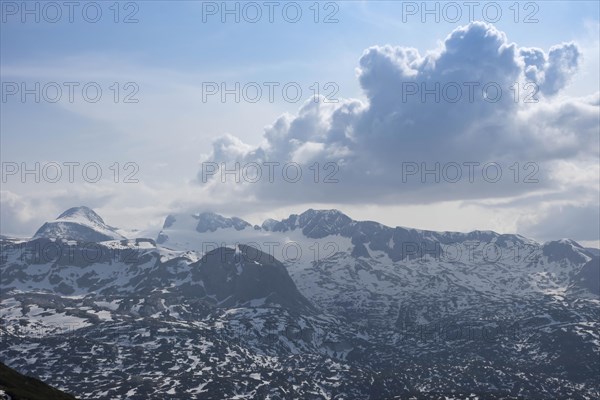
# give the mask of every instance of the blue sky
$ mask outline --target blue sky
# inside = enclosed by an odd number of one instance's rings
[[[357,77],[360,59],[367,48],[387,45],[416,48],[421,56],[438,51],[452,31],[471,22],[464,16],[456,23],[419,20],[419,15],[402,17],[407,2],[377,1],[336,1],[338,23],[314,23],[311,2],[300,2],[303,16],[298,23],[286,22],[276,8],[274,24],[267,22],[265,16],[257,23],[222,23],[217,15],[203,22],[203,2],[180,2],[146,1],[121,4],[119,20],[133,10],[138,23],[114,23],[111,2],[100,2],[103,15],[98,23],[87,23],[76,9],[72,24],[64,14],[58,23],[33,22],[31,15],[24,23],[3,4],[0,45],[2,82],[98,82],[105,92],[102,101],[92,104],[82,101],[52,103],[13,100],[2,102],[1,141],[1,160],[30,163],[56,161],[98,162],[104,166],[131,161],[139,165],[139,184],[127,185],[102,182],[93,185],[64,183],[52,184],[12,181],[3,183],[2,233],[26,235],[62,210],[80,203],[95,207],[113,225],[150,230],[161,224],[165,214],[178,207],[205,208],[258,220],[268,216],[281,217],[313,205],[339,208],[356,218],[380,220],[384,223],[443,230],[489,229],[533,235],[536,239],[547,240],[564,230],[562,221],[554,229],[547,219],[559,209],[571,218],[594,209],[598,203],[596,186],[598,167],[592,154],[573,151],[549,158],[532,151],[527,159],[517,155],[517,161],[543,161],[549,176],[574,174],[591,193],[576,201],[581,191],[555,179],[551,185],[525,191],[495,190],[489,196],[470,188],[462,188],[459,195],[450,198],[431,192],[427,200],[397,201],[357,198],[355,202],[330,196],[316,197],[314,201],[283,197],[269,205],[251,193],[236,199],[226,191],[217,196],[196,182],[201,160],[215,159],[214,141],[226,133],[238,138],[247,148],[265,145],[264,129],[284,114],[296,115],[309,95],[311,84],[333,82],[339,87],[336,99],[357,99],[367,105],[371,100]],[[563,2],[536,2],[538,23],[514,22],[513,2],[501,2],[503,17],[492,26],[521,48],[536,47],[548,53],[551,47],[574,41],[581,52],[576,73],[566,73],[569,78],[557,95],[543,100],[551,109],[564,100],[596,95],[599,87],[598,37],[599,3],[593,1]],[[278,95],[274,102],[201,102],[202,82],[297,82],[305,90],[302,100],[291,104]],[[108,87],[114,82],[133,82],[139,87],[138,104],[111,103]],[[591,244],[598,243],[598,233],[572,231],[573,238]],[[520,20],[534,8],[520,1]],[[319,3],[320,17],[335,9],[323,2]],[[598,146],[596,140],[582,139],[586,147]],[[425,141],[414,144],[423,148],[432,144]],[[475,20],[486,19],[476,9]],[[276,155],[286,161],[284,153],[271,153]],[[575,126],[560,129],[576,131]]]

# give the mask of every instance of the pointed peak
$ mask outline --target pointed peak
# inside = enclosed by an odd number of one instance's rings
[[[73,207],[60,214],[58,218],[52,221],[46,223],[35,233],[34,238],[51,238],[69,240],[74,240],[84,242],[97,242],[111,240],[121,240],[126,238],[115,230],[117,229],[105,224],[102,218],[90,208],[83,206]]]
[[[85,220],[101,224],[105,224],[104,223],[103,219],[95,212],[91,209],[85,206],[79,206],[70,208],[58,216],[57,220]]]

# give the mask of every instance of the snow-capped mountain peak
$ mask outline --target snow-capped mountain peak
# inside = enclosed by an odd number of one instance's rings
[[[57,217],[57,220],[71,220],[76,222],[98,224],[105,224],[104,220],[95,212],[91,209],[85,206],[80,206],[78,207],[73,207],[65,211]]]
[[[254,229],[250,223],[238,217],[225,217],[219,214],[212,212],[199,212],[197,213],[184,212],[168,215],[164,223],[163,228],[159,234],[156,242],[169,247],[181,249],[198,249],[198,240],[201,234],[212,234],[218,231],[231,231],[236,233]]]
[[[38,229],[33,238],[35,239],[40,238],[56,239],[73,240],[81,242],[98,242],[112,240],[121,240],[126,238],[117,232],[115,228],[107,225],[101,217],[90,208],[83,206],[71,208],[60,214],[56,220],[47,222]]]
[[[255,393],[257,376],[267,383],[288,382],[289,374],[265,374],[259,365],[276,366],[281,371],[316,371],[300,377],[297,386],[320,379],[298,397],[305,398],[329,383],[358,386],[350,398],[391,398],[392,391],[405,389],[407,374],[394,377],[388,392],[372,392],[382,386],[378,376],[408,361],[411,367],[409,379],[437,387],[441,384],[451,388],[474,387],[481,382],[476,370],[491,371],[489,356],[510,367],[503,375],[503,387],[518,387],[527,398],[536,396],[541,384],[554,388],[553,397],[574,398],[584,389],[587,398],[598,398],[596,371],[598,366],[598,257],[569,239],[541,244],[521,236],[488,231],[442,232],[388,226],[372,221],[356,221],[336,210],[310,210],[278,221],[270,219],[255,228],[241,218],[190,212],[168,215],[158,240],[145,239],[110,241],[93,244],[56,241],[55,252],[38,253],[44,239],[19,243],[2,238],[3,256],[0,260],[2,304],[0,334],[6,338],[0,356],[22,369],[33,365],[58,381],[75,370],[76,378],[62,386],[92,398],[148,398],[156,392],[196,399],[200,371],[223,399],[234,397],[240,389],[222,384],[225,370],[239,382],[249,382],[246,391]],[[41,228],[39,237],[71,238],[112,229],[92,210],[78,206]],[[567,356],[565,364],[534,379],[525,372],[537,368],[542,354]],[[140,380],[123,380],[121,375],[169,377],[170,370],[177,378],[177,386],[140,385]],[[431,372],[431,357],[449,359],[458,366],[468,365],[474,359],[482,360],[465,374],[463,369],[448,370],[449,363]],[[95,354],[100,363],[91,370],[82,367],[81,354]],[[321,379],[334,364],[341,372]],[[178,365],[189,358],[189,370],[182,373]],[[575,387],[564,377],[581,376]],[[33,364],[42,353],[50,362]],[[270,393],[260,392],[260,398],[268,398]],[[91,260],[89,250],[100,256]],[[73,334],[77,340],[61,340]],[[251,380],[244,373],[252,369]],[[31,336],[44,331],[42,338]],[[66,328],[55,325],[62,320]]]
[[[281,221],[277,221],[269,219],[263,223],[263,229],[273,232],[281,232],[292,231],[298,228],[302,230],[305,236],[313,238],[321,238],[326,236],[340,234],[346,228],[355,221],[340,211],[335,209],[327,210],[319,210],[309,209],[301,214],[293,214]]]
[[[237,217],[228,218],[212,212],[205,212],[193,216],[199,221],[196,227],[196,231],[203,233],[208,231],[213,232],[219,229],[233,228],[239,231],[252,226],[248,222]]]

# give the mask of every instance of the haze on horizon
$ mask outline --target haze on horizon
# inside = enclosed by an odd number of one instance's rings
[[[222,23],[219,15],[207,14],[201,3],[181,2],[164,8],[153,2],[143,2],[133,17],[136,23],[115,23],[109,8],[95,25],[81,19],[23,24],[19,15],[3,14],[0,64],[3,86],[1,134],[3,173],[1,198],[1,234],[31,237],[37,228],[72,206],[85,205],[97,211],[110,224],[128,230],[157,233],[169,213],[210,211],[259,223],[268,218],[280,219],[311,209],[338,209],[357,220],[373,220],[388,225],[443,231],[491,230],[502,233],[517,233],[541,241],[568,237],[588,246],[600,247],[600,232],[596,222],[600,219],[598,8],[597,2],[580,2],[576,8],[567,2],[540,3],[535,23],[516,22],[509,10],[494,24],[481,15],[452,22],[421,22],[420,16],[404,16],[402,5],[391,2],[340,2],[333,23],[315,23],[307,7],[300,22]],[[49,102],[54,86],[36,102],[33,95],[12,94],[14,82],[29,88],[56,81],[64,92],[59,101]],[[65,82],[94,83],[104,90],[99,102],[82,99],[79,89],[71,102]],[[418,92],[438,84],[457,83],[464,95],[456,102]],[[503,96],[493,103],[482,97],[479,88],[492,81],[503,89]],[[290,162],[301,167],[303,175],[296,183],[281,171]],[[252,164],[262,166],[262,178],[253,183],[242,168]],[[279,90],[292,82],[303,91],[293,102]],[[231,173],[223,178],[213,165],[233,168],[240,162],[239,183]],[[225,95],[222,99],[221,86],[247,88],[249,92]],[[268,181],[265,163],[278,163],[274,182]],[[475,100],[468,99],[466,82],[478,82]],[[97,164],[103,176],[95,182],[95,165],[83,177],[82,167]],[[52,176],[58,164],[62,177],[53,183],[44,178],[45,171]],[[248,101],[257,85],[264,91],[258,102]],[[36,173],[21,175],[23,169],[35,169],[38,162],[40,182],[35,181]],[[273,101],[268,98],[268,81],[277,83]],[[74,182],[68,181],[69,165],[74,166]],[[534,83],[536,103],[527,102],[532,89]],[[120,22],[134,10],[126,9],[118,17]],[[321,9],[320,20],[332,10]],[[499,166],[503,177],[494,181]],[[455,183],[458,165],[461,176]]]

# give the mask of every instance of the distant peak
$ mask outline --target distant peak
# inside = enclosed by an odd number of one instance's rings
[[[353,220],[345,214],[340,211],[336,209],[322,210],[309,209],[298,216],[301,226],[310,221],[316,219],[329,222],[337,221],[339,220],[348,223]]]
[[[322,215],[333,216],[346,215],[337,209],[314,209],[310,208],[301,214],[302,215],[306,215],[304,214],[311,215]]]
[[[565,238],[564,238],[557,241],[558,243],[568,245],[582,249],[584,248],[580,245],[580,244],[575,241],[571,239]]]
[[[70,208],[59,215],[57,219],[79,219],[83,218],[87,220],[101,224],[105,224],[104,223],[103,219],[95,212],[91,209],[85,206],[81,206],[75,207]]]
[[[105,224],[102,218],[90,208],[83,206],[71,208],[60,214],[56,220],[48,222],[38,229],[33,238],[53,238],[86,242],[98,242],[110,240],[121,240],[126,238],[115,230],[116,229]]]
[[[237,217],[228,218],[213,212],[202,212],[194,217],[199,221],[196,227],[196,231],[203,233],[208,231],[213,232],[219,229],[233,228],[239,231],[251,226],[253,226],[246,221]]]
[[[275,228],[274,227],[280,222],[276,220],[271,218],[268,218],[262,223],[261,228],[267,231],[271,231]]]

